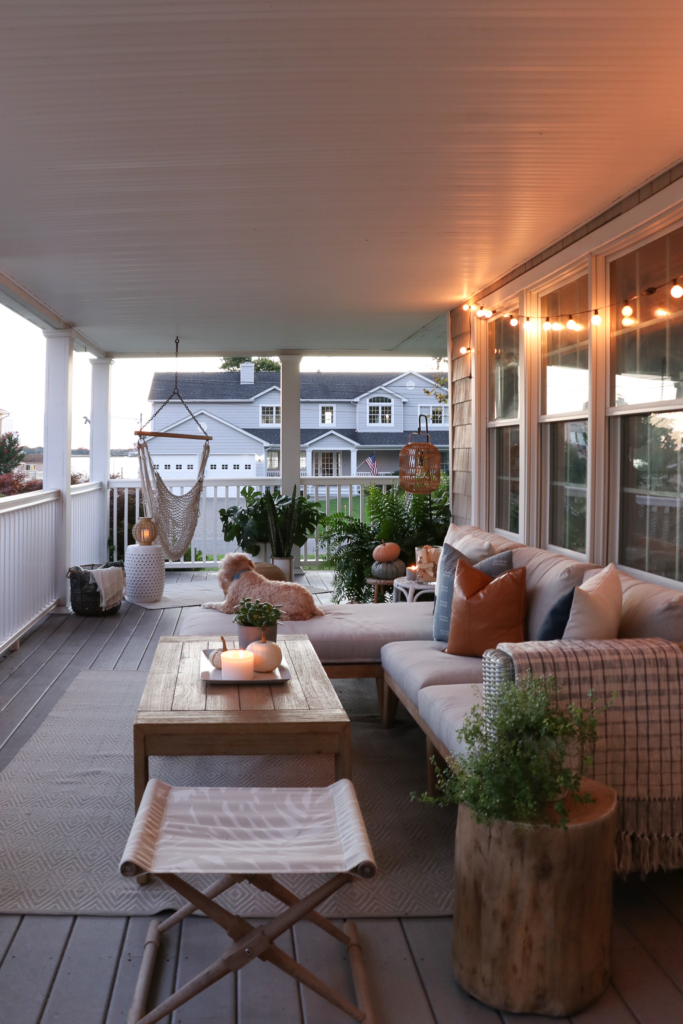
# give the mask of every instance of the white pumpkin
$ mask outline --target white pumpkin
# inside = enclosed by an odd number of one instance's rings
[[[216,650],[211,653],[210,657],[210,661],[214,668],[221,669],[221,658],[222,650]]]
[[[266,673],[274,671],[281,663],[282,659],[282,651],[276,643],[268,641],[255,641],[249,645],[247,649],[254,654],[254,672]]]

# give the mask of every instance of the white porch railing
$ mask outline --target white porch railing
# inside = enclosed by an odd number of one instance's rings
[[[174,562],[167,562],[167,568],[210,568],[227,553],[238,549],[236,542],[225,542],[219,511],[232,505],[244,505],[240,492],[244,486],[250,486],[262,491],[267,488],[280,489],[281,478],[252,478],[205,481],[201,500],[199,521],[189,550],[184,559]],[[360,518],[365,517],[365,497],[363,488],[370,484],[385,487],[395,486],[399,480],[395,477],[364,475],[350,477],[304,477],[300,480],[303,492],[320,503],[326,514],[338,511]],[[127,545],[132,542],[130,529],[140,514],[140,481],[112,479],[110,483],[112,498],[110,504],[112,558],[124,558]],[[309,568],[314,568],[322,564],[325,554],[316,532],[301,552],[301,563]],[[194,480],[168,482],[174,493],[185,493],[193,486]]]
[[[71,535],[72,539],[71,562],[74,565],[101,563],[107,560],[108,521],[107,488],[102,482],[74,485],[71,490]]]
[[[28,629],[56,604],[57,594],[55,572],[56,531],[60,497],[59,490],[36,491],[0,499],[0,653],[4,652]]]

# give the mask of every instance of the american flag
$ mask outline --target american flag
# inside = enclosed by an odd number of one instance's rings
[[[378,470],[376,460],[375,453],[372,453],[365,461],[369,468],[372,475],[378,475]]]

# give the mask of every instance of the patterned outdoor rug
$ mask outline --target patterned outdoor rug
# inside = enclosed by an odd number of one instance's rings
[[[48,717],[0,776],[0,913],[144,915],[179,905],[180,899],[158,881],[143,887],[119,874],[118,863],[133,819],[132,726],[147,675],[142,672],[87,671],[80,674]],[[373,680],[342,680],[335,684],[352,721],[354,781],[379,870],[374,880],[356,883],[332,897],[323,910],[334,915],[363,917],[447,915],[451,914],[455,811],[432,808],[410,801],[410,792],[425,788],[425,751],[422,732],[405,717],[391,731],[380,728]],[[333,781],[331,756],[306,756],[153,758],[150,773],[174,785],[284,786],[328,784]],[[274,899],[243,883],[221,898],[225,905],[242,914],[269,916],[282,908]],[[297,893],[311,890],[320,880],[282,877]],[[211,880],[206,876],[192,880],[202,888]]]

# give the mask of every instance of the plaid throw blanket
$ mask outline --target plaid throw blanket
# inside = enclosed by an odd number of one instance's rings
[[[588,691],[593,690],[601,707],[615,694],[614,704],[600,718],[591,776],[616,790],[618,797],[617,871],[622,874],[639,870],[642,874],[661,868],[667,870],[683,868],[683,653],[678,644],[660,639],[634,639],[630,640],[529,642],[499,645],[513,659],[517,680],[527,675],[554,677],[569,702],[588,707]]]

